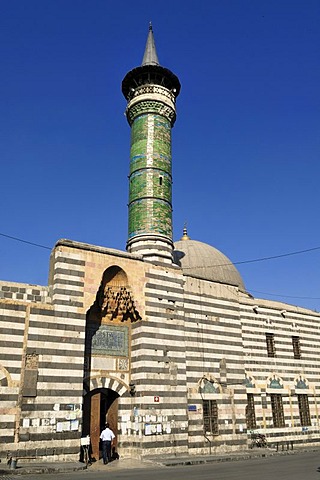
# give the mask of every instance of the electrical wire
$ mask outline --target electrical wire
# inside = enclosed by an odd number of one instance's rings
[[[48,250],[52,250],[52,248],[43,245],[28,241],[21,239],[17,237],[12,236],[2,233],[0,233],[1,236],[20,242],[34,246],[41,248],[48,249]]]
[[[320,246],[302,250],[296,251],[278,255],[258,258],[256,259],[228,263],[216,265],[199,266],[195,268],[211,268],[227,266],[252,263],[271,260],[306,253],[313,251],[320,250]],[[52,250],[52,248],[47,246],[32,242],[16,237],[2,233],[0,233],[0,236],[33,246],[49,250]],[[287,298],[302,299],[319,300],[320,297],[294,296],[278,294],[271,293],[248,289],[252,292],[259,293],[265,295]],[[196,267],[184,267],[184,270],[193,269]]]
[[[316,247],[315,247],[308,249],[292,252],[287,253],[273,256],[263,257],[258,258],[249,260],[239,261],[226,263],[222,264],[210,265],[191,267],[182,267],[186,270],[188,269],[201,268],[206,268],[210,267],[211,268],[227,266],[235,265],[252,263],[264,261],[281,258],[300,254],[307,253],[313,251],[320,250],[320,246]]]
[[[248,260],[232,262],[222,264],[214,265],[210,265],[191,267],[184,267],[185,270],[189,269],[200,268],[212,268],[233,265],[245,264],[258,262],[271,260],[306,253],[313,251],[320,250],[320,246],[311,248],[282,254],[272,256],[264,257]],[[16,237],[12,236],[2,233],[0,233],[0,237],[1,236],[34,246],[41,248],[47,249],[51,250],[53,248],[32,242]]]
[[[319,300],[320,300],[320,297],[316,297],[300,296],[285,295],[259,291],[248,288],[249,291],[252,292],[261,294],[266,295],[278,297],[288,298],[299,299]]]
[[[259,258],[257,259],[242,261],[235,262],[232,264],[243,264],[257,262],[269,260],[286,257],[296,255],[313,251],[318,250],[320,249],[320,245],[319,247],[316,247],[308,249],[292,252],[287,253],[273,256]]]

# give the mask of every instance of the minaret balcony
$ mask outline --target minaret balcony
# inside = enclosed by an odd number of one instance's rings
[[[139,86],[135,88],[131,88],[128,96],[128,100],[130,101],[135,98],[143,95],[143,96],[152,94],[152,98],[154,98],[154,96],[164,96],[168,98],[174,106],[175,102],[175,98],[176,99],[174,92],[167,89],[167,88],[154,84],[147,84],[149,85],[145,85]]]

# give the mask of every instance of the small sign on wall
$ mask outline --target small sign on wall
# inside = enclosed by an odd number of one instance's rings
[[[155,403],[159,403],[160,401],[160,397],[158,396],[154,396],[154,401]]]
[[[188,411],[195,412],[197,411],[197,405],[188,405]]]

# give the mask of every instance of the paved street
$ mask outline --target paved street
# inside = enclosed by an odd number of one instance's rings
[[[56,480],[91,480],[100,480],[108,478],[108,480],[151,480],[163,480],[164,478],[172,480],[186,480],[190,479],[197,480],[289,480],[320,480],[320,474],[316,471],[320,463],[320,451],[318,452],[307,452],[291,455],[284,455],[235,461],[219,462],[203,465],[178,466],[174,467],[155,466],[140,468],[121,468],[121,458],[117,464],[106,466],[105,469],[91,469],[65,474],[30,475],[19,476],[15,474],[5,478],[13,480],[48,480],[54,478]]]

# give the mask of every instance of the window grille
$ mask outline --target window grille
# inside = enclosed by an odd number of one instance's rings
[[[298,394],[298,400],[299,410],[300,420],[301,426],[310,426],[311,424],[310,412],[309,407],[308,395],[306,394]]]
[[[294,357],[296,359],[301,359],[301,355],[300,340],[299,336],[292,336],[292,341]]]
[[[247,394],[247,398],[246,415],[247,429],[249,430],[253,430],[257,428],[256,423],[255,411],[254,396],[253,394]]]
[[[284,415],[282,397],[280,394],[271,394],[271,402],[272,410],[273,422],[273,426],[276,428],[280,428],[285,427]]]
[[[274,357],[276,356],[275,347],[274,334],[272,333],[266,333],[266,340],[268,357]]]
[[[215,400],[203,400],[203,413],[204,431],[207,433],[211,433],[215,435],[218,435],[219,431],[218,430],[218,412],[217,401]]]

